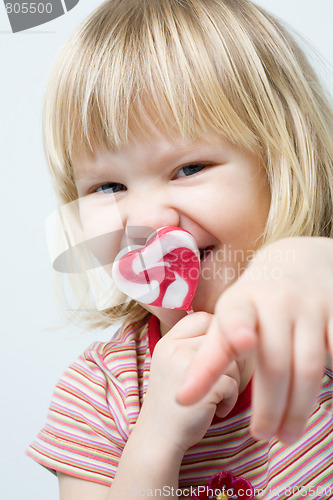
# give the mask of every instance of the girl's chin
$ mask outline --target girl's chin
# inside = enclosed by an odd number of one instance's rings
[[[202,311],[212,314],[214,313],[215,305],[218,297],[215,297],[216,291],[211,292],[207,290],[202,291],[200,287],[196,292],[192,305],[193,311],[197,312]]]
[[[209,304],[203,303],[199,303],[197,304],[193,304],[193,311],[196,312],[205,312],[210,314],[214,314],[214,307],[210,306]]]

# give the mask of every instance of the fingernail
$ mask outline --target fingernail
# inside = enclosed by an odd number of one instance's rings
[[[281,442],[287,445],[291,445],[295,443],[299,438],[301,436],[294,434],[296,433],[281,432],[283,433],[279,433],[278,438]]]
[[[250,349],[254,346],[256,339],[256,335],[252,328],[246,327],[238,327],[240,328],[235,328],[230,330],[229,336],[233,343],[237,344],[238,348],[242,350],[244,349],[245,350]]]
[[[253,329],[248,327],[243,326],[241,327],[236,328],[232,331],[232,335],[238,337],[244,338],[246,337],[251,339],[255,339],[256,338],[255,333]]]
[[[251,433],[254,438],[259,441],[268,441],[273,437],[272,433],[266,430],[252,430],[251,428]]]

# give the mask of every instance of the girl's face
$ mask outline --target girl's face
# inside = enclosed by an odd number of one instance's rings
[[[253,255],[254,250],[261,244],[270,204],[270,193],[266,174],[257,157],[244,151],[221,138],[211,137],[194,142],[169,139],[155,132],[148,141],[142,142],[133,140],[125,147],[116,151],[98,150],[92,158],[81,158],[75,162],[74,175],[79,195],[86,202],[81,214],[87,238],[105,233],[120,234],[116,231],[127,226],[158,228],[167,225],[178,226],[188,231],[194,236],[201,255],[201,274],[192,309],[213,313],[215,304],[221,293],[237,279]],[[104,238],[104,248],[99,248],[97,252],[104,253],[103,260],[111,263],[121,247],[120,237],[114,238]]]

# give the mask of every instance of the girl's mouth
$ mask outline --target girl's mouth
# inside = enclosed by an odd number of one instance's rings
[[[208,246],[199,250],[200,252],[200,263],[202,264],[209,256],[212,252],[214,247],[212,246]]]

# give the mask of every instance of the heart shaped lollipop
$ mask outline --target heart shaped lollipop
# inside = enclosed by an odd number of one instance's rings
[[[188,232],[177,227],[168,226],[156,230],[147,240],[144,246],[134,246],[124,249],[116,256],[112,270],[112,277],[117,287],[128,296],[142,303],[160,307],[190,311],[192,302],[198,283],[200,271],[200,254],[193,236]]]

